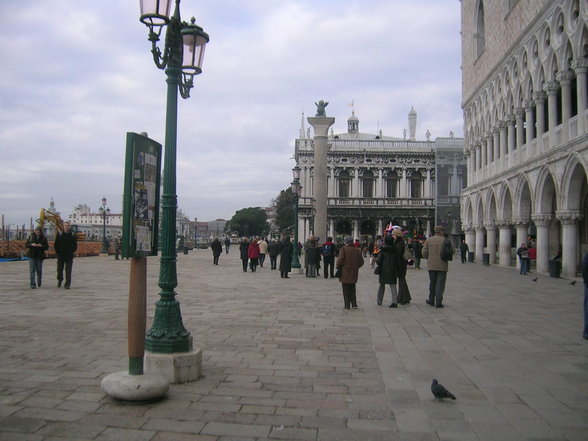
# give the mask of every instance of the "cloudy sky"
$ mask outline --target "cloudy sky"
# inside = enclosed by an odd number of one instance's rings
[[[193,16],[210,36],[201,73],[189,100],[180,100],[178,112],[177,190],[179,207],[188,215],[199,220],[228,219],[240,208],[265,205],[290,183],[294,142],[299,133],[302,112],[311,117],[316,113],[315,100],[328,100],[327,115],[335,117],[334,132],[344,132],[353,100],[361,131],[375,134],[380,127],[384,135],[402,137],[411,105],[418,112],[417,139],[424,139],[427,128],[433,136],[462,135],[460,48],[460,2],[456,0],[207,0],[183,0],[181,9],[183,21]],[[7,224],[27,224],[53,198],[64,218],[81,202],[97,210],[104,195],[112,212],[121,212],[126,132],[145,132],[163,144],[166,96],[165,74],[153,65],[146,27],[139,22],[139,0],[0,0],[0,16],[4,17],[0,45],[0,211]]]

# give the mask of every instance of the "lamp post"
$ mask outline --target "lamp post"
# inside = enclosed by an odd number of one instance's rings
[[[108,254],[108,242],[106,236],[106,221],[107,217],[110,213],[110,209],[106,206],[107,204],[107,200],[104,196],[101,201],[102,205],[99,209],[100,214],[102,215],[103,225],[103,229],[102,248],[101,253],[105,253]]]
[[[299,256],[300,250],[298,246],[298,214],[299,198],[301,190],[300,180],[300,169],[297,164],[292,170],[293,174],[293,180],[291,184],[292,193],[296,195],[295,206],[295,212],[294,235],[294,251],[292,259],[291,267],[296,269],[300,269],[301,265],[299,260]]]
[[[175,298],[176,294],[177,279],[175,237],[177,212],[176,173],[177,111],[178,91],[184,100],[189,97],[193,82],[193,77],[201,73],[205,47],[210,38],[192,19],[190,24],[180,21],[180,0],[176,0],[174,14],[170,16],[171,0],[140,0],[141,21],[149,28],[148,40],[152,43],[152,52],[155,65],[160,69],[165,69],[167,86],[166,126],[165,133],[164,153],[161,234],[161,261],[159,279],[160,299],[157,303],[152,328],[147,331],[145,346],[149,352],[168,354],[192,351],[192,336],[183,326],[179,303]],[[157,45],[163,26],[167,26],[163,54]]]

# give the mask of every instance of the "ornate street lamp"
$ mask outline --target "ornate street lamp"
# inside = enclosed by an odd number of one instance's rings
[[[296,195],[295,209],[294,238],[294,251],[292,259],[291,267],[297,269],[301,268],[299,257],[300,250],[298,246],[298,215],[299,197],[301,192],[300,177],[300,169],[297,164],[292,170],[293,174],[293,182],[291,183],[292,193]]]
[[[102,215],[103,225],[103,229],[102,248],[101,253],[105,253],[108,254],[108,241],[106,237],[106,221],[107,217],[110,213],[110,209],[106,206],[107,204],[107,200],[104,196],[101,201],[102,205],[99,209],[99,213]]]
[[[148,40],[152,43],[152,53],[155,64],[160,69],[165,69],[167,85],[166,130],[165,135],[162,203],[161,236],[161,260],[159,280],[160,299],[157,303],[152,328],[147,332],[145,344],[146,349],[153,353],[173,353],[192,351],[192,336],[183,326],[179,303],[175,298],[176,294],[177,280],[175,239],[177,210],[176,177],[177,106],[178,90],[183,99],[188,98],[193,84],[193,77],[201,73],[205,47],[210,38],[192,19],[190,24],[180,21],[180,0],[176,0],[174,14],[170,16],[171,0],[140,0],[141,21],[149,28]],[[157,46],[163,26],[167,26],[163,53]]]

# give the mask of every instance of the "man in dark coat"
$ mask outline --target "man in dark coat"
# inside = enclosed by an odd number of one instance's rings
[[[240,257],[242,261],[243,267],[243,272],[247,272],[248,261],[249,259],[248,253],[249,243],[247,238],[243,237],[241,242],[239,245],[240,253]]]
[[[280,264],[279,269],[280,267],[281,278],[289,278],[288,274],[291,270],[291,266],[293,251],[294,250],[293,245],[290,241],[290,237],[286,236],[281,244],[280,259]]]
[[[354,246],[352,236],[346,236],[344,240],[345,245],[340,251],[335,265],[337,269],[341,269],[341,274],[339,278],[342,287],[345,309],[350,309],[350,305],[354,308],[358,308],[356,297],[356,285],[358,278],[358,272],[360,267],[364,265],[364,260],[361,249]]]
[[[379,287],[377,295],[377,304],[381,306],[385,292],[386,285],[390,285],[391,295],[392,297],[390,307],[395,309],[397,306],[397,288],[398,266],[398,259],[397,250],[394,244],[394,240],[391,235],[387,235],[384,240],[384,244],[381,248],[376,259],[377,270],[379,277]]]
[[[469,250],[469,247],[465,241],[466,240],[462,240],[461,242],[460,249],[461,262],[464,263],[468,262],[467,261],[467,254]]]
[[[222,245],[220,241],[216,236],[215,238],[211,244],[211,248],[213,255],[213,264],[218,266],[219,262],[219,258],[222,252]]]
[[[271,270],[276,270],[277,268],[277,257],[280,251],[280,244],[275,240],[277,239],[272,239],[268,245],[268,253],[270,258]]]
[[[334,279],[334,266],[336,247],[332,240],[332,237],[327,237],[327,241],[322,245],[321,249],[321,253],[323,258],[324,266],[324,278],[328,278],[330,273],[330,277]]]
[[[57,286],[61,287],[63,279],[63,271],[65,266],[65,281],[64,288],[69,289],[71,284],[71,280],[74,254],[77,249],[77,239],[71,230],[71,226],[69,222],[65,222],[63,226],[63,231],[60,232],[56,238],[54,244],[54,248],[57,255]]]

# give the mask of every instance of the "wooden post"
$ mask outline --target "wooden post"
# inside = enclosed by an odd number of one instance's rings
[[[145,346],[146,320],[146,289],[147,261],[147,257],[131,257],[129,293],[128,314],[128,342],[129,364],[129,375],[142,375]]]

